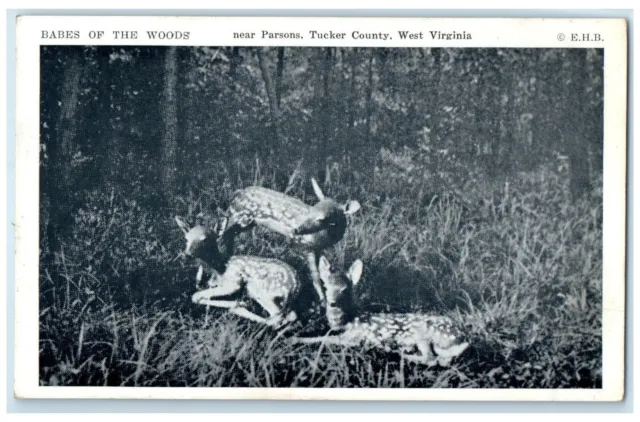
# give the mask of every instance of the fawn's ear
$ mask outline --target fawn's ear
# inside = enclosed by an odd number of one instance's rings
[[[359,211],[361,208],[361,206],[359,202],[355,200],[354,200],[347,202],[344,207],[344,213],[348,215],[352,215]]]
[[[180,228],[185,234],[187,233],[189,229],[184,221],[182,220],[177,216],[174,217],[177,224]]]
[[[214,225],[214,233],[219,237],[224,233],[227,227],[228,222],[228,218],[226,216],[224,217],[220,217],[216,222]]]
[[[348,274],[349,277],[353,283],[354,287],[360,280],[363,272],[363,262],[359,259],[357,259],[351,266],[349,269]]]
[[[311,178],[312,185],[315,193],[319,200],[321,201],[325,199],[325,196],[317,182],[315,178]]]
[[[216,206],[216,208],[215,213],[218,218],[222,218],[226,216],[227,214],[226,210],[220,207],[221,206]]]
[[[330,272],[331,270],[331,266],[329,262],[325,256],[324,255],[320,257],[318,267],[320,272]]]

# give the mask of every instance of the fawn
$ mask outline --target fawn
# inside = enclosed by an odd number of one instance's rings
[[[237,191],[227,211],[226,223],[219,234],[228,251],[232,251],[235,236],[242,231],[249,230],[255,226],[261,226],[285,236],[305,252],[314,288],[321,301],[325,300],[322,284],[319,277],[317,265],[320,253],[325,249],[334,245],[342,239],[347,227],[347,216],[356,213],[361,207],[359,202],[354,200],[341,204],[330,198],[326,198],[316,180],[311,178],[312,185],[319,202],[313,206],[280,192],[257,186],[251,186]]]
[[[215,232],[207,229],[200,225],[190,228],[176,215],[175,220],[184,233],[187,243],[184,254],[196,258],[200,263],[196,277],[197,285],[201,281],[205,266],[212,275],[208,282],[209,288],[196,292],[192,297],[192,302],[199,304],[224,308],[237,315],[276,328],[297,321],[297,315],[290,307],[300,291],[300,282],[294,269],[286,263],[276,259],[247,256],[233,256],[227,259],[222,257],[218,248]],[[269,314],[269,318],[262,317],[250,311],[242,300],[214,300],[214,298],[233,295],[240,292],[246,292],[250,298],[254,300]]]
[[[429,366],[449,366],[452,360],[466,350],[469,345],[464,339],[462,331],[456,327],[450,318],[443,316],[433,316],[420,313],[367,313],[354,317],[353,288],[360,279],[362,272],[362,262],[357,259],[346,274],[334,271],[326,258],[322,256],[319,262],[319,275],[326,289],[327,301],[326,315],[331,331],[339,331],[335,334],[330,334],[320,337],[298,337],[294,339],[295,343],[311,344],[321,342],[352,347],[362,346],[382,349],[388,352],[393,350],[399,351],[405,360]]]

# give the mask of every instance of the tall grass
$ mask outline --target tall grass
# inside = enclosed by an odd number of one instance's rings
[[[362,311],[420,311],[446,314],[466,329],[473,346],[449,368],[425,368],[402,361],[399,357],[362,350],[293,345],[286,338],[297,329],[322,331],[320,326],[299,324],[283,336],[219,310],[206,310],[191,304],[189,298],[195,290],[193,267],[176,255],[184,246],[181,234],[173,221],[174,214],[211,223],[218,208],[225,208],[234,190],[253,183],[281,189],[269,168],[260,163],[227,171],[219,165],[204,188],[194,188],[178,198],[170,211],[145,206],[135,191],[86,192],[84,206],[75,212],[72,233],[59,251],[51,252],[42,237],[40,278],[40,373],[41,385],[327,387],[506,387],[535,388],[601,387],[602,239],[602,198],[599,189],[580,201],[569,198],[566,176],[547,169],[492,181],[476,176],[447,180],[381,160],[373,180],[351,175],[347,184],[339,166],[332,167],[325,185],[326,194],[339,199],[357,198],[364,207],[353,219],[344,240],[327,252],[329,260],[346,269],[357,257],[365,262],[365,277],[356,291]],[[304,261],[277,236],[258,230],[238,237],[238,252],[284,258],[307,276]],[[312,203],[306,180],[292,176],[288,182],[288,193]],[[45,203],[42,214],[44,227],[47,212]]]

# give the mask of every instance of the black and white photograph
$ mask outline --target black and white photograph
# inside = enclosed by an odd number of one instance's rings
[[[38,387],[217,387],[335,389],[565,389],[598,390],[603,388],[603,297],[606,293],[603,236],[605,185],[605,48],[571,45],[563,48],[406,46],[402,47],[261,45],[262,30],[255,28],[256,45],[171,45],[66,43],[39,45],[38,115]],[[164,33],[168,41],[190,38],[184,30]],[[359,41],[384,39],[377,33],[361,31]],[[474,35],[461,29],[448,38],[461,41]],[[402,31],[382,30],[397,40]],[[606,281],[623,287],[624,278]],[[296,31],[279,31],[295,40]]]

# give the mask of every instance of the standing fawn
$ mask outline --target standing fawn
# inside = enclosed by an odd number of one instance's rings
[[[212,275],[208,282],[209,288],[195,293],[192,297],[192,302],[199,304],[224,308],[237,315],[278,329],[286,324],[294,322],[297,318],[296,312],[290,309],[300,290],[300,282],[293,268],[280,260],[250,256],[233,256],[226,261],[220,254],[215,233],[201,226],[190,228],[176,215],[175,220],[184,233],[187,243],[184,253],[197,259],[200,264],[196,278],[198,283],[202,278],[205,266]],[[269,314],[269,318],[262,317],[250,311],[244,302],[237,300],[215,300],[215,298],[233,295],[245,291],[249,297],[254,300]]]
[[[261,226],[286,237],[305,252],[314,288],[323,303],[325,298],[317,267],[320,253],[325,249],[334,245],[342,239],[347,227],[347,216],[356,213],[360,208],[359,202],[354,200],[341,204],[330,198],[326,198],[316,180],[311,178],[312,185],[319,202],[313,206],[280,192],[257,186],[248,187],[237,191],[227,211],[226,226],[222,228],[220,235],[228,251],[232,251],[235,236],[239,233],[257,226]]]
[[[327,320],[332,330],[339,333],[313,338],[296,337],[293,342],[308,344],[321,342],[352,347],[362,346],[381,349],[389,352],[393,350],[399,351],[405,360],[430,366],[437,364],[441,366],[449,366],[452,360],[466,350],[469,345],[464,339],[464,335],[454,324],[450,318],[442,316],[432,316],[420,313],[367,313],[354,317],[353,288],[360,279],[362,272],[362,262],[357,259],[346,274],[333,271],[327,259],[322,255],[319,264],[319,273],[326,290],[327,300]]]

